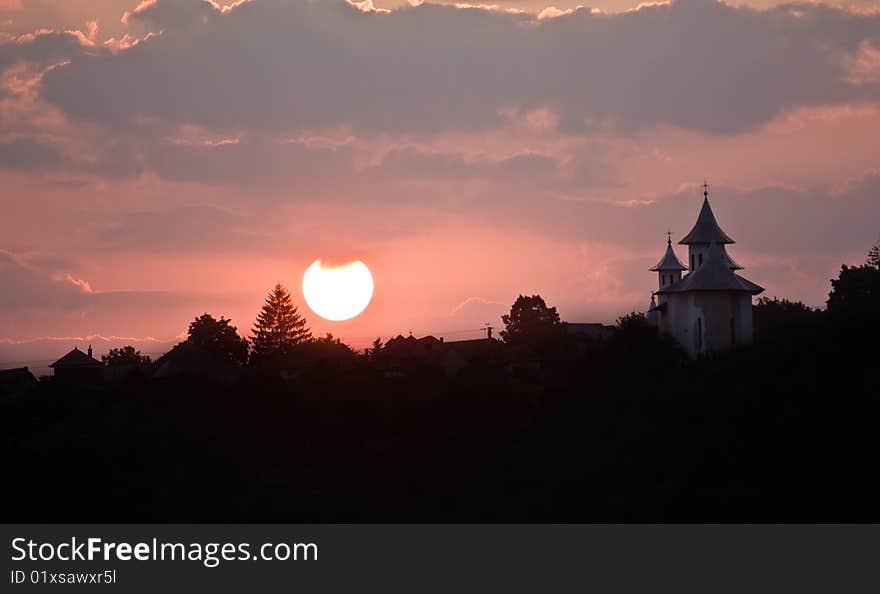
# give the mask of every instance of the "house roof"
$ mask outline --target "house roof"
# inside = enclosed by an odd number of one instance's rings
[[[481,338],[479,339],[473,339],[447,342],[443,343],[446,352],[456,352],[466,358],[478,357],[492,354],[496,352],[501,343],[497,340],[493,338]]]
[[[650,268],[651,271],[683,271],[687,269],[677,257],[671,245],[671,238],[668,238],[666,250],[662,258],[654,267]]]
[[[0,370],[0,396],[18,396],[23,395],[37,386],[38,381],[26,367],[19,368]]]
[[[102,363],[75,347],[75,348],[49,366],[50,368],[69,367],[101,367]]]
[[[37,380],[29,370],[28,367],[22,367],[20,368],[4,369],[0,371],[0,393],[10,391],[19,386],[27,384],[36,384]]]
[[[660,294],[678,293],[694,291],[727,291],[746,292],[756,295],[763,292],[763,288],[737,274],[727,265],[726,260],[723,256],[722,246],[717,243],[711,243],[705,263],[695,271],[687,275],[680,280],[659,290]]]
[[[717,243],[724,244],[736,243],[719,227],[708,201],[708,191],[704,191],[704,200],[697,220],[694,226],[688,234],[681,240],[677,243],[684,245]]]
[[[568,322],[566,325],[566,330],[568,334],[573,335],[582,334],[594,336],[611,332],[615,330],[615,327],[599,323],[576,323]]]

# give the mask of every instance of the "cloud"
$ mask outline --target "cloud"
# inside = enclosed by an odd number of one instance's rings
[[[554,18],[571,14],[578,10],[582,9],[584,7],[579,5],[577,7],[565,9],[560,9],[554,6],[549,6],[540,11],[537,15],[538,20]]]
[[[24,170],[38,170],[55,169],[63,162],[63,155],[54,147],[25,138],[19,138],[9,142],[0,142],[0,168],[4,168]]]
[[[394,148],[385,154],[380,164],[373,168],[373,173],[378,177],[395,178],[440,178],[453,179],[460,182],[469,178],[503,178],[514,183],[537,176],[543,179],[553,175],[558,171],[559,163],[551,156],[528,152],[518,153],[495,160],[484,158],[468,160],[461,153],[441,152],[432,152],[416,147]]]
[[[540,21],[533,15],[424,4],[383,13],[364,12],[341,0],[328,2],[253,0],[225,10],[205,2],[157,1],[129,16],[162,33],[125,51],[82,54],[44,76],[43,96],[72,116],[122,128],[151,117],[172,124],[264,132],[350,125],[361,134],[384,132],[430,133],[448,129],[478,129],[498,124],[500,109],[550,107],[560,115],[563,129],[583,132],[601,124],[627,129],[666,124],[725,135],[754,129],[788,107],[878,97],[877,83],[852,84],[847,67],[867,43],[880,45],[880,14],[858,14],[814,4],[785,5],[765,11],[734,7],[708,0],[682,0],[619,14],[596,14],[583,10]]]
[[[0,294],[0,338],[32,337],[36,334],[109,333],[111,329],[138,334],[148,334],[155,330],[164,336],[181,325],[203,306],[218,303],[193,293],[187,294],[162,291],[105,291],[93,289],[89,282],[71,273],[48,274],[20,256],[8,251],[0,250],[0,284],[4,289]],[[170,312],[178,318],[156,324],[156,313],[165,314]]]
[[[337,178],[340,173],[350,173],[352,156],[350,151],[345,148],[309,147],[299,142],[283,142],[275,138],[248,137],[228,142],[191,144],[169,141],[165,139],[142,143],[140,151],[147,166],[165,179],[176,181],[254,187],[277,186],[283,184],[300,190],[319,189],[324,181]]]
[[[0,32],[5,31],[11,34],[31,33],[40,29],[68,30],[87,29],[90,21],[98,24],[98,35],[111,36],[122,34],[124,26],[120,19],[124,10],[137,4],[137,0],[0,0]]]
[[[0,167],[106,178],[125,178],[153,172],[170,181],[295,189],[297,193],[344,195],[385,172],[384,182],[404,159],[413,167],[404,177],[456,169],[467,179],[534,181],[550,193],[569,194],[576,183],[614,182],[615,171],[597,143],[589,158],[574,161],[536,146],[520,146],[500,155],[430,146],[442,134],[481,135],[510,129],[537,138],[601,139],[615,134],[619,140],[668,128],[730,139],[755,130],[802,105],[832,106],[880,98],[876,48],[880,46],[880,14],[857,14],[823,5],[788,5],[761,11],[704,0],[684,0],[613,15],[581,10],[540,19],[535,15],[436,5],[405,6],[388,13],[364,12],[342,0],[252,0],[224,5],[198,0],[157,0],[130,7],[128,40],[122,49],[93,44],[86,33],[43,31],[0,42],[0,67],[9,85],[28,86],[17,94],[19,116],[0,118]],[[329,131],[347,130],[354,145],[323,146],[297,141]],[[384,163],[364,176],[363,161],[373,164],[385,152]],[[510,157],[507,168],[487,169]],[[28,76],[16,74],[29,63]]]
[[[722,186],[714,188],[710,200],[719,223],[738,243],[731,248],[733,254],[740,249],[782,255],[833,255],[839,259],[849,253],[867,248],[880,230],[880,199],[880,175],[871,174],[836,192],[817,189],[798,189],[769,185],[749,190]],[[672,194],[659,196],[650,202],[637,202],[629,206],[598,200],[574,201],[544,201],[537,204],[526,199],[507,202],[503,210],[493,209],[483,215],[515,227],[523,227],[553,235],[587,239],[597,242],[647,247],[655,244],[657,253],[646,254],[645,261],[660,258],[667,228],[672,228],[674,238],[683,236],[695,222],[701,199],[700,190],[694,185]]]
[[[247,230],[253,227],[253,222],[244,217],[219,208],[208,206],[192,206],[156,211],[139,211],[126,214],[120,219],[98,232],[98,242],[104,247],[116,250],[176,252],[208,250],[215,253],[232,250],[253,249],[258,246],[265,246],[265,238],[263,234]]]
[[[50,306],[71,309],[83,306],[90,295],[81,284],[65,279],[56,280],[34,268],[11,252],[0,250],[0,279],[4,288],[0,295],[0,308],[7,314],[16,309],[30,309]]]
[[[95,358],[99,358],[111,349],[130,345],[155,359],[182,339],[182,337],[168,337],[161,339],[148,336],[144,337],[130,336],[106,336],[98,334],[81,334],[65,336],[42,336],[19,340],[0,337],[0,367],[10,367],[27,366],[37,375],[51,375],[52,373],[48,366],[75,346],[84,351],[91,344]]]
[[[19,61],[23,61],[44,67],[76,57],[82,54],[90,48],[92,44],[87,35],[78,30],[57,31],[49,29],[41,29],[31,33],[6,37],[0,36],[0,71],[9,66]]]
[[[162,292],[120,291],[95,291],[88,281],[81,279],[70,273],[56,274],[48,274],[35,267],[17,255],[0,249],[0,283],[5,287],[0,298],[0,306],[6,314],[15,311],[50,309],[69,311],[95,307],[117,307],[123,303],[132,306],[162,305],[180,297]]]

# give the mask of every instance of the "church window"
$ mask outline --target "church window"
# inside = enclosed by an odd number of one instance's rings
[[[698,256],[698,265],[701,266],[702,266],[703,262],[703,256],[704,255],[700,254]]]
[[[702,319],[697,317],[696,337],[697,347],[697,351],[701,352],[703,347],[702,324]]]
[[[692,271],[694,268],[694,257],[692,254],[690,257],[690,267]]]

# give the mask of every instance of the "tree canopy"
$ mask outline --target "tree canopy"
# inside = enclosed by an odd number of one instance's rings
[[[218,321],[209,314],[205,313],[197,318],[189,325],[187,342],[201,349],[219,361],[238,364],[246,364],[248,357],[248,342],[237,333],[237,328],[231,324],[231,320],[221,317]]]
[[[561,320],[555,307],[548,307],[540,295],[524,296],[520,294],[512,306],[509,314],[501,316],[506,329],[500,331],[500,336],[508,344],[524,344],[532,346],[541,346],[551,340],[561,337],[565,332],[565,325]]]
[[[136,365],[149,364],[151,361],[149,356],[143,355],[131,345],[118,348],[111,348],[107,355],[102,355],[101,359],[105,366],[109,367],[125,365]]]
[[[872,319],[880,318],[880,244],[873,246],[869,252],[866,263],[860,266],[851,266],[843,265],[837,279],[831,279],[832,288],[827,301],[827,310],[832,316],[851,318],[865,316]]]

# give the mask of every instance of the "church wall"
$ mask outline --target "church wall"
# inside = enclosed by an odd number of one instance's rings
[[[739,296],[738,308],[739,306],[739,334],[742,338],[737,340],[737,345],[745,345],[752,344],[753,340],[753,314],[752,295],[747,293],[741,293]]]
[[[672,335],[692,357],[726,350],[752,342],[752,320],[751,295],[743,292],[701,291],[697,292],[670,294],[667,299],[667,310],[661,318],[659,327],[661,331]]]
[[[673,293],[668,295],[666,300],[667,308],[661,319],[660,330],[673,336],[692,357],[695,356],[690,339],[693,333],[690,331],[691,325],[692,314],[691,294],[687,294]]]

